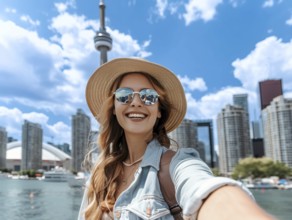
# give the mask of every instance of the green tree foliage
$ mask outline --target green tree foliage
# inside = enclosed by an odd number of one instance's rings
[[[220,176],[220,172],[218,168],[213,168],[211,169],[214,176]]]
[[[238,164],[235,168],[232,174],[232,177],[236,179],[240,179],[249,177],[256,178],[261,178],[273,176],[277,176],[280,178],[284,178],[288,176],[292,175],[292,169],[283,163],[279,162],[274,162],[272,159],[268,158],[246,158],[241,160],[240,160]]]

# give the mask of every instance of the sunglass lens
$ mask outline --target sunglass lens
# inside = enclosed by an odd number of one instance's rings
[[[158,95],[156,91],[152,89],[144,89],[140,91],[140,97],[142,101],[145,105],[151,105],[155,104],[158,100]]]
[[[116,90],[115,94],[116,100],[120,102],[125,104],[129,102],[130,99],[131,101],[131,96],[133,93],[133,91],[131,89],[127,88],[121,88],[117,90]]]
[[[146,105],[151,105],[155,104],[158,100],[159,95],[158,94],[155,90],[151,89],[142,89],[139,93],[139,94],[141,101]],[[137,93],[139,92],[134,92],[132,89],[128,88],[120,88],[116,90],[115,95],[116,100],[124,104],[126,104],[132,101],[133,98],[135,93]]]

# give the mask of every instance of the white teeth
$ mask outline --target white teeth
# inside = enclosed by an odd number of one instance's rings
[[[131,113],[127,116],[130,118],[145,118],[146,116],[142,114],[132,113]]]

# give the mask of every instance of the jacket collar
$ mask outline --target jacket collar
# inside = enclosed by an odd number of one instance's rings
[[[160,159],[164,150],[163,148],[156,139],[154,139],[148,144],[142,161],[140,166],[142,167],[151,166],[155,168],[158,172],[160,165]]]

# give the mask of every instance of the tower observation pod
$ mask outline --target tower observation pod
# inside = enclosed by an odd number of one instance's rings
[[[95,36],[94,39],[95,48],[99,51],[100,51],[100,65],[101,65],[107,62],[107,51],[111,50],[112,46],[112,38],[111,38],[109,33],[106,32],[105,23],[105,5],[103,0],[100,0],[99,6],[100,12],[100,26],[99,31],[97,31]]]

